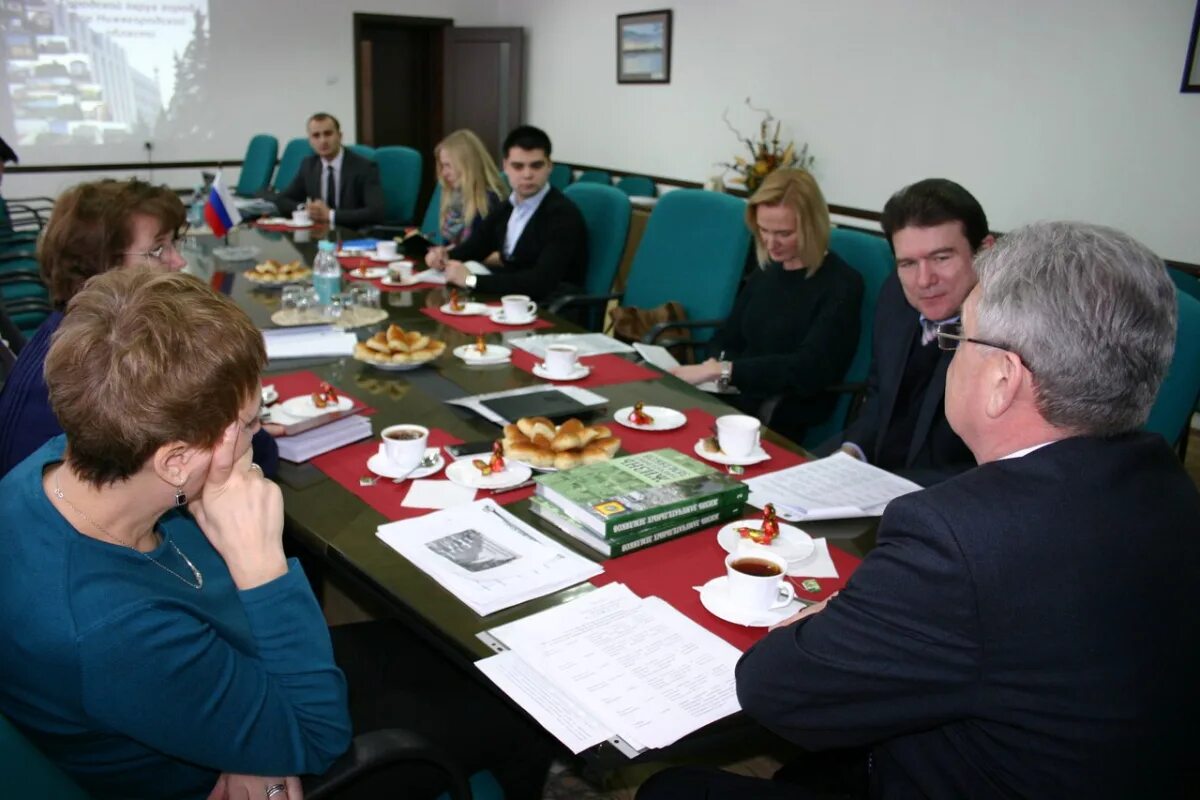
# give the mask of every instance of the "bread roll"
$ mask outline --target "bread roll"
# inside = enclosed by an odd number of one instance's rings
[[[531,442],[527,441],[518,441],[506,442],[504,445],[504,451],[506,455],[518,461],[531,465],[538,465],[534,463],[540,458],[538,449]]]
[[[553,461],[553,466],[557,469],[561,470],[570,469],[583,463],[581,455],[577,453],[569,451],[563,451],[555,454]]]
[[[378,332],[366,341],[366,346],[372,350],[376,351],[383,354],[390,354],[390,348],[383,332]]]
[[[610,456],[603,447],[598,444],[591,444],[581,450],[581,460],[583,464],[591,464],[609,460]]]
[[[565,430],[566,426],[564,425],[553,439],[551,443],[551,448],[556,452],[578,449],[582,444],[578,435]]]
[[[610,458],[619,450],[621,443],[621,439],[610,436],[605,438],[594,441],[588,447],[600,447]]]
[[[530,439],[534,446],[540,449],[553,452],[553,440],[539,433],[535,433]]]
[[[517,425],[513,424],[504,425],[503,434],[504,442],[514,442],[529,441],[528,437],[523,433]]]

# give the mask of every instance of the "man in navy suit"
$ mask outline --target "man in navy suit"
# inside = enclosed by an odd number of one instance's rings
[[[936,323],[956,319],[963,302],[976,281],[972,263],[976,254],[994,243],[981,205],[967,190],[952,181],[934,178],[917,182],[896,192],[885,205],[881,224],[896,256],[897,272],[886,281],[878,297],[867,397],[860,414],[839,438],[822,448],[826,453],[838,445],[863,460],[927,485],[974,466],[970,452],[947,423],[943,410],[944,384],[950,354],[938,351],[931,332]]]
[[[975,262],[979,282],[963,306],[961,321],[940,327],[938,345],[955,350],[947,378],[946,417],[980,463],[978,468],[892,502],[881,520],[877,543],[840,594],[805,609],[747,651],[736,668],[738,695],[745,713],[810,752],[839,748],[838,764],[858,764],[840,796],[956,798],[1168,798],[1194,796],[1200,778],[1193,749],[1200,692],[1200,494],[1162,437],[1141,431],[1172,357],[1177,313],[1174,289],[1160,258],[1122,232],[1081,223],[1041,223],[1010,233]],[[811,797],[822,754],[809,752],[807,770],[790,770],[791,784],[692,770],[653,778],[638,798]]]
[[[339,121],[330,114],[319,112],[310,117],[307,124],[308,139],[316,154],[305,158],[291,184],[274,199],[281,213],[288,215],[299,206],[306,207],[315,223],[360,228],[383,222],[386,210],[378,167],[374,162],[343,147]]]

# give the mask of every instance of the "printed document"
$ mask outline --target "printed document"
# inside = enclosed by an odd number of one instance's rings
[[[750,489],[749,503],[759,507],[772,502],[781,518],[791,521],[800,521],[880,516],[891,500],[922,488],[918,484],[861,461],[846,453],[840,452],[831,456],[745,480]]]

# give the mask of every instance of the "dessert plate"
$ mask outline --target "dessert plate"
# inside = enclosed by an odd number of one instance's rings
[[[446,469],[446,477],[454,483],[463,487],[479,489],[497,489],[510,487],[527,481],[532,475],[531,469],[525,465],[506,458],[506,468],[501,472],[485,475],[473,464],[474,458],[464,458],[453,462]],[[487,460],[485,457],[477,460]]]
[[[651,406],[643,406],[643,411],[652,418],[653,422],[647,425],[637,424],[630,420],[634,406],[619,409],[614,415],[614,420],[623,426],[637,430],[648,431],[665,431],[674,430],[684,426],[687,421],[686,415],[679,411],[667,407]]]

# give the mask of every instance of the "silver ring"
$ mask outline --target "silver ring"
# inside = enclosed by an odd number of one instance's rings
[[[256,463],[252,462],[251,463],[248,468],[251,470],[257,471],[260,475],[264,475],[262,467]]]
[[[266,787],[266,796],[268,800],[279,795],[287,795],[287,790],[285,784],[273,784]]]

